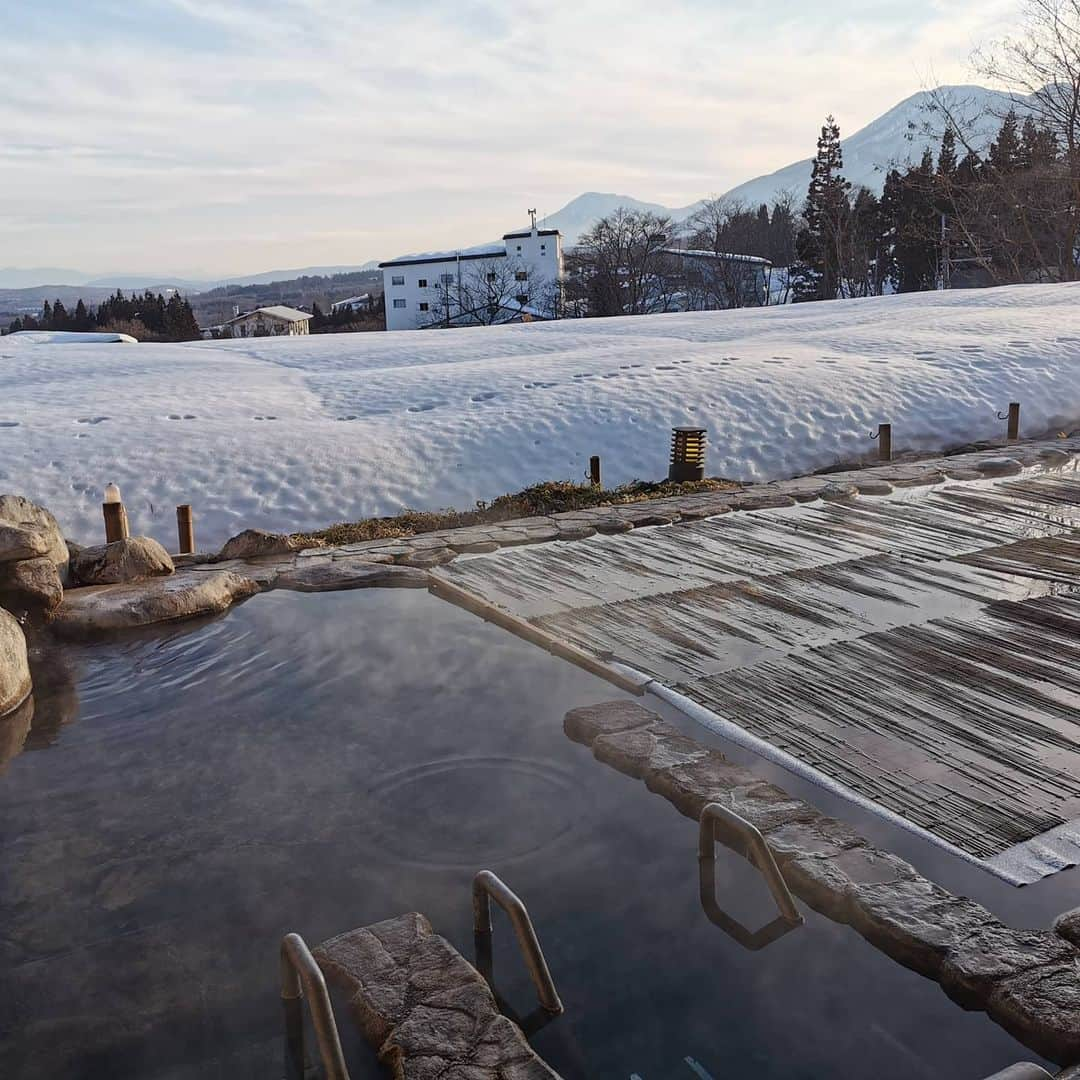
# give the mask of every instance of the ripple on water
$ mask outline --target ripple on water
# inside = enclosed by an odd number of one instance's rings
[[[448,757],[388,775],[368,791],[369,817],[366,834],[368,840],[396,861],[442,869],[476,868],[486,863],[501,863],[529,856],[552,847],[573,830],[583,812],[581,787],[573,783],[570,774],[550,762],[504,756]]]

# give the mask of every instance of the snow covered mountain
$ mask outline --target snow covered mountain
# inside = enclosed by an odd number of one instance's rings
[[[923,91],[909,97],[869,124],[842,140],[845,176],[855,186],[864,186],[880,194],[887,171],[894,165],[917,161],[928,146],[936,152],[946,121],[931,92]],[[939,92],[948,108],[972,132],[972,140],[977,149],[984,150],[998,132],[1002,116],[1013,106],[1022,111],[1023,102],[1016,102],[1010,94],[973,85],[944,87]],[[773,202],[779,194],[791,191],[800,202],[805,196],[810,177],[812,158],[807,158],[769,174],[748,181],[728,191],[726,197],[753,205]]]
[[[936,152],[945,123],[945,117],[935,103],[936,95],[971,133],[974,145],[981,150],[988,146],[1000,126],[1001,118],[1012,105],[1022,112],[1024,100],[1015,101],[1009,94],[974,85],[944,86],[935,95],[926,90],[912,95],[864,127],[843,139],[844,173],[854,186],[865,186],[880,194],[888,168],[919,159],[928,145]],[[676,221],[684,220],[700,205],[700,201],[684,207],[667,207],[623,195],[589,192],[575,198],[562,209],[544,218],[546,226],[560,228],[569,247],[596,221],[621,206],[669,215]],[[743,183],[726,192],[726,197],[752,206],[773,202],[784,193],[792,193],[799,204],[805,197],[813,160],[809,157]],[[807,145],[812,149],[818,132],[807,132]]]

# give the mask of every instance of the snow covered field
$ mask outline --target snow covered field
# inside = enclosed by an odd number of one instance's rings
[[[670,426],[695,422],[710,430],[709,473],[750,480],[786,477],[875,450],[867,436],[880,420],[894,423],[894,448],[934,448],[1003,433],[995,412],[1021,400],[1024,434],[1080,425],[1080,284],[903,296],[766,309],[390,334],[376,333],[165,345],[43,344],[0,337],[0,491],[21,492],[52,508],[71,537],[85,543],[101,539],[100,491],[111,479],[121,484],[134,529],[175,544],[174,504],[192,502],[201,546],[210,547],[247,525],[292,530],[408,507],[466,506],[542,479],[584,478],[590,453],[602,455],[605,484],[666,475]]]

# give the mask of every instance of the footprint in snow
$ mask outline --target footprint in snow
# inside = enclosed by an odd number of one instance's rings
[[[791,356],[779,355],[775,355],[771,358],[773,362],[774,361],[789,361],[793,358]]]
[[[276,415],[257,415],[252,418],[257,421],[273,421],[277,419]]]
[[[0,421],[0,428],[14,428],[20,426],[19,422],[9,421]]]
[[[78,418],[77,423],[96,425],[111,419],[107,416],[98,416],[96,417],[90,417]]]
[[[492,400],[497,396],[496,392],[486,392],[474,395],[469,399],[473,402],[484,402]]]
[[[168,414],[167,419],[172,421],[191,420],[197,417],[193,414]]]
[[[621,377],[618,372],[610,372],[602,375],[602,379],[610,379],[617,378]]]
[[[661,371],[671,371],[677,369],[672,365],[657,365],[654,370]]]
[[[345,415],[336,417],[336,421],[351,421],[357,419],[357,414],[349,414]]]
[[[433,402],[431,403],[425,403],[408,407],[407,411],[413,413],[424,412],[433,410],[445,402]]]

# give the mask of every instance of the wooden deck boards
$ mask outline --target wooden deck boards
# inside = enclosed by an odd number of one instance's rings
[[[646,674],[802,763],[973,857],[983,861],[1080,820],[1080,480],[1071,472],[1030,472],[1013,480],[939,485],[896,494],[739,513],[583,541],[501,551],[441,567],[436,575],[532,623],[553,637]]]

